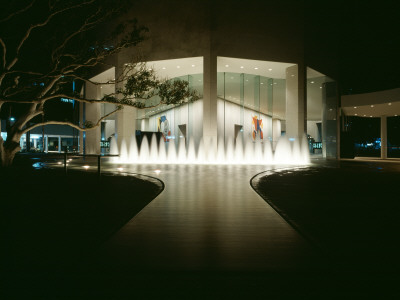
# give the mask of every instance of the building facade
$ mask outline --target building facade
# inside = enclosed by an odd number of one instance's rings
[[[82,134],[80,143],[85,153],[101,153],[105,141],[115,141],[119,149],[133,137],[143,133],[160,132],[165,143],[178,145],[183,138],[187,147],[191,141],[198,147],[200,141],[215,146],[222,141],[226,145],[231,139],[234,143],[238,137],[245,141],[269,141],[274,151],[282,136],[291,141],[301,140],[305,135],[308,139],[311,153],[319,153],[328,158],[338,158],[338,97],[336,81],[320,72],[307,56],[304,35],[304,7],[297,1],[248,1],[244,8],[242,2],[202,1],[142,1],[133,8],[126,18],[138,17],[139,22],[150,28],[149,39],[138,48],[127,49],[117,55],[112,62],[113,67],[101,71],[93,76],[92,80],[102,82],[115,78],[121,71],[124,65],[139,55],[144,58],[150,68],[154,69],[159,76],[171,79],[178,78],[187,80],[191,88],[196,89],[201,96],[200,100],[175,107],[167,106],[141,110],[127,107],[105,121],[101,128]],[[113,104],[87,104],[81,107],[81,121],[95,121],[113,109]],[[100,99],[103,95],[112,92],[115,87],[107,85],[87,85],[85,91],[87,97]]]

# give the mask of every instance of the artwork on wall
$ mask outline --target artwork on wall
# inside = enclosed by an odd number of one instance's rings
[[[165,115],[160,117],[157,120],[157,131],[162,133],[164,141],[164,142],[168,142],[171,135],[171,133],[169,123]]]
[[[256,116],[252,116],[252,135],[253,141],[255,141],[257,136],[258,135],[259,135],[261,140],[263,139],[263,134],[262,127],[263,129],[262,119],[258,119],[258,117]]]

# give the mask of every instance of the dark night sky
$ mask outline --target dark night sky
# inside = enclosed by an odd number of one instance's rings
[[[400,20],[399,15],[400,1],[358,1],[351,0],[347,1],[327,1],[322,5],[323,1],[307,1],[306,19],[311,18],[306,24],[307,39],[313,42],[320,42],[331,50],[330,55],[335,56],[339,73],[341,88],[343,94],[368,92],[385,89],[400,87]]]

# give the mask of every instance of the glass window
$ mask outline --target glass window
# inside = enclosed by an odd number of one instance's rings
[[[389,158],[399,158],[400,156],[400,118],[399,116],[395,116],[393,117],[388,117],[387,120],[387,135],[388,143],[387,154]]]

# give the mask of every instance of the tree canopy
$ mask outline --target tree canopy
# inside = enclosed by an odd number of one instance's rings
[[[197,100],[199,95],[188,87],[188,82],[179,80],[170,81],[157,78],[157,74],[138,59],[125,63],[116,78],[107,82],[93,82],[88,79],[95,68],[108,67],[109,59],[125,48],[134,47],[147,38],[148,29],[140,24],[134,19],[118,20],[132,2],[127,0],[12,0],[2,4],[0,12],[0,115],[7,120],[7,140],[3,141],[0,136],[0,165],[9,164],[9,156],[13,157],[19,149],[19,141],[22,135],[36,127],[49,124],[60,124],[69,125],[81,131],[92,129],[100,125],[101,121],[126,106],[132,106],[140,109],[165,104],[180,104],[184,102]],[[88,103],[107,103],[116,104],[115,109],[95,122],[83,124],[76,124],[66,121],[49,120],[40,116],[46,116],[46,102],[66,98]],[[112,93],[104,95],[101,99],[84,98],[79,89],[72,90],[72,84],[82,85],[89,82],[96,85],[105,84],[117,86]],[[19,114],[12,125],[6,114],[6,108],[11,105],[19,105]],[[159,103],[150,105],[148,100],[158,95]]]

